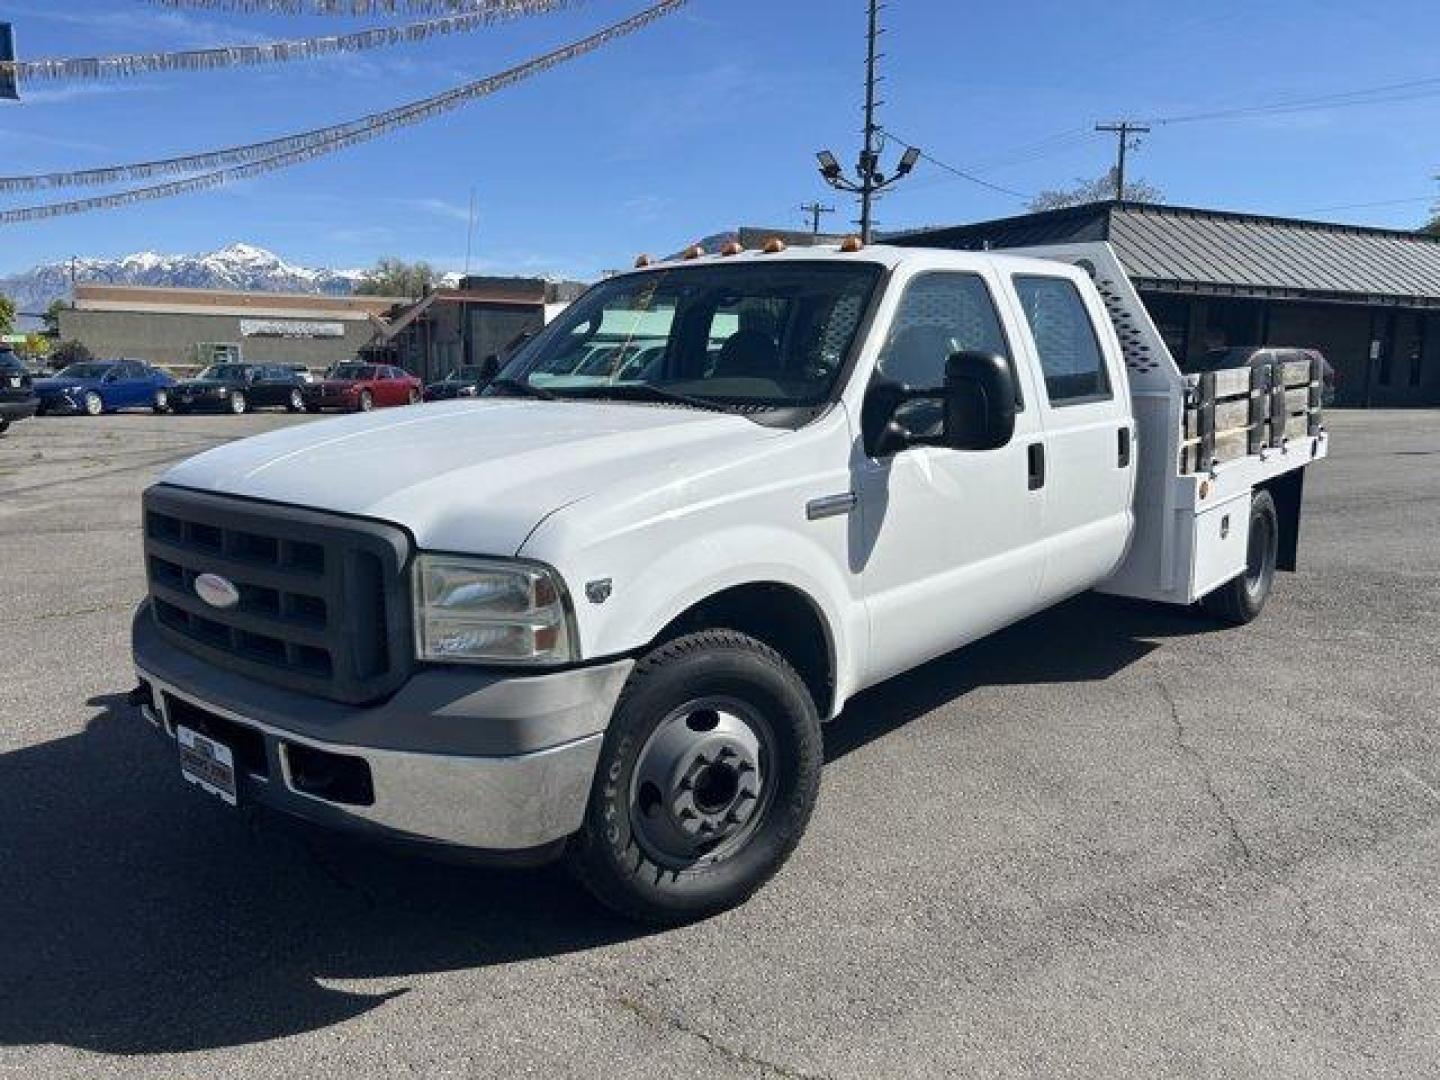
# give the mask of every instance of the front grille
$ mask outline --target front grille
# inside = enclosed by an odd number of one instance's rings
[[[152,612],[159,627],[173,642],[221,666],[271,683],[349,703],[372,701],[395,690],[410,675],[412,653],[405,574],[409,556],[409,538],[395,526],[163,486],[152,487],[145,495],[145,548]],[[229,608],[214,608],[197,594],[196,580],[204,574],[218,575],[235,587],[239,601]]]

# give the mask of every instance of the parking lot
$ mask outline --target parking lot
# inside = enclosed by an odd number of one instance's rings
[[[143,590],[137,495],[168,463],[241,435],[314,419],[272,415],[27,420],[0,439],[0,658],[0,1072],[17,1076],[502,1076],[1418,1077],[1440,1065],[1440,412],[1337,413],[1330,418],[1335,457],[1310,475],[1300,574],[1283,576],[1265,618],[1247,629],[1222,629],[1188,613],[1086,596],[863,695],[828,732],[826,785],[806,842],[775,883],[738,912],[686,929],[652,933],[605,916],[557,870],[499,871],[415,861],[231,809],[184,786],[176,763],[129,706],[128,625]]]

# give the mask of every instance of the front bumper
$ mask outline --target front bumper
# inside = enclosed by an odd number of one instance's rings
[[[331,827],[397,839],[491,852],[527,852],[567,837],[581,826],[608,719],[634,661],[531,676],[505,676],[481,669],[424,669],[387,701],[368,706],[349,706],[278,688],[226,671],[183,651],[160,635],[143,604],[132,627],[137,675],[150,689],[154,704],[145,711],[154,728],[174,741],[176,723],[190,717],[219,717],[219,738],[240,733],[252,753],[236,756],[240,797]],[[367,805],[318,793],[295,768],[296,758],[313,752],[364,762],[373,794]]]
[[[18,400],[0,401],[0,417],[9,423],[33,417],[36,413],[38,408],[38,399],[33,398]]]
[[[62,393],[52,393],[39,396],[37,402],[37,413],[48,415],[70,415],[77,414],[83,411],[81,400],[84,394],[72,396]]]
[[[168,393],[170,406],[174,411],[195,412],[225,412],[231,409],[229,396],[206,393],[191,393],[187,396],[183,391],[178,392],[172,389]]]

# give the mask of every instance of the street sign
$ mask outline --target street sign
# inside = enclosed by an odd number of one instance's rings
[[[17,80],[12,66],[0,67],[0,99],[19,100]],[[8,23],[0,23],[0,62],[16,60],[13,27]]]

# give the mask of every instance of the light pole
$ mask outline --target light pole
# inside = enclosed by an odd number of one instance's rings
[[[912,172],[922,156],[922,151],[914,147],[907,148],[893,175],[887,178],[880,169],[882,130],[876,119],[879,106],[884,103],[877,99],[879,60],[883,57],[878,51],[879,36],[883,32],[879,20],[881,5],[880,0],[869,0],[867,49],[864,140],[857,167],[857,179],[848,178],[834,153],[826,149],[817,154],[822,177],[834,188],[859,195],[861,203],[861,238],[866,243],[871,242],[873,229],[873,207],[875,196]]]

